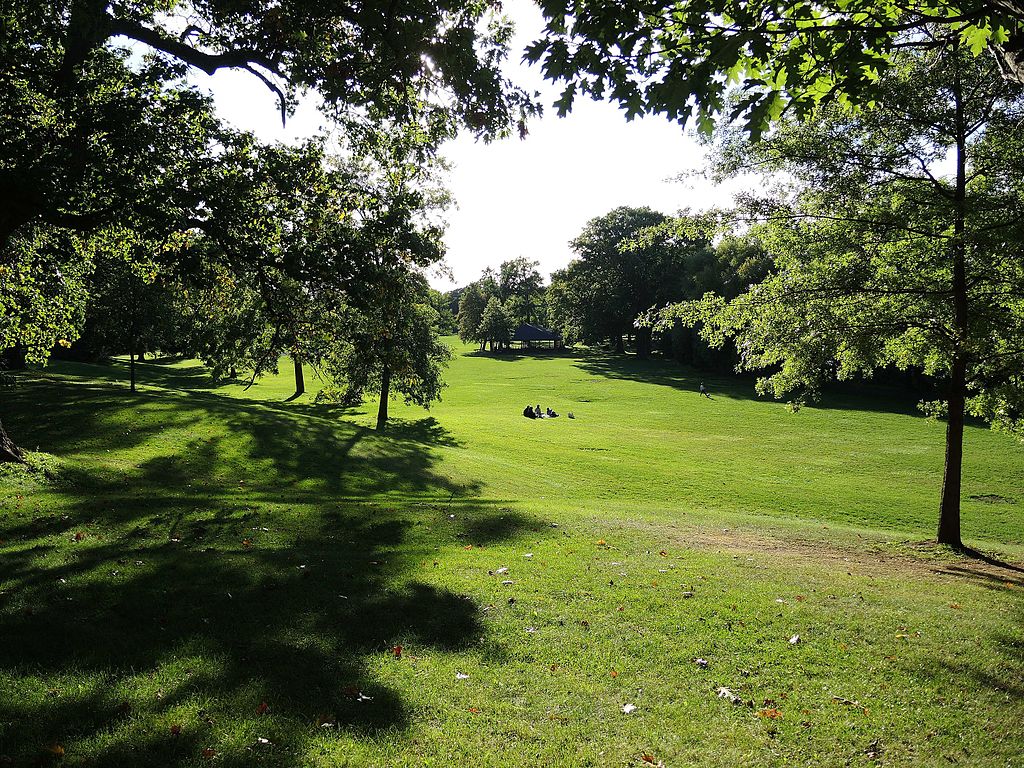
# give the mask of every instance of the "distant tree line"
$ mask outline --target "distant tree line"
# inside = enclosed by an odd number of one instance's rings
[[[649,208],[620,207],[589,222],[571,245],[577,257],[566,267],[553,273],[545,287],[535,261],[521,258],[503,263],[497,271],[488,268],[477,281],[447,294],[457,306],[458,334],[463,341],[479,343],[481,349],[505,350],[511,334],[520,323],[532,323],[559,332],[566,342],[605,346],[620,353],[629,349],[646,358],[657,350],[685,363],[721,368],[735,365],[735,351],[712,349],[696,330],[677,324],[664,325],[637,322],[648,313],[676,302],[699,298],[709,291],[731,297],[767,276],[772,262],[757,236],[735,233],[713,240],[711,227],[704,217],[670,218]]]

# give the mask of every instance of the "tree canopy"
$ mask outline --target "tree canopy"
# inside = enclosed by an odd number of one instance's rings
[[[755,137],[784,114],[803,117],[827,102],[868,104],[885,97],[879,88],[879,76],[892,66],[897,53],[905,48],[925,49],[960,44],[978,54],[987,49],[994,54],[1005,77],[1024,84],[1024,3],[1019,0],[918,0],[909,3],[892,0],[645,0],[626,3],[606,3],[593,0],[540,0],[546,23],[545,34],[527,49],[526,59],[542,64],[545,77],[564,86],[556,106],[562,115],[570,110],[577,94],[616,101],[630,118],[653,112],[684,123],[694,119],[699,129],[708,134],[718,121],[740,120]],[[734,88],[740,91],[739,99],[728,98]]]
[[[929,410],[947,417],[947,448],[938,537],[941,543],[961,545],[959,514],[964,411],[990,420],[996,426],[1018,430],[1024,425],[1024,314],[1020,300],[1024,293],[1024,241],[1020,122],[1024,117],[1024,91],[992,76],[993,62],[956,51],[904,52],[878,83],[887,95],[877,108],[857,114],[825,107],[803,122],[785,122],[771,138],[755,146],[733,139],[718,157],[724,174],[750,168],[784,173],[788,185],[771,197],[745,199],[745,216],[755,222],[774,260],[773,274],[731,301],[716,295],[669,309],[663,317],[703,323],[705,336],[716,344],[732,337],[741,351],[740,368],[760,372],[759,391],[802,400],[829,379],[862,376],[887,366],[920,369],[939,381],[940,394]]]

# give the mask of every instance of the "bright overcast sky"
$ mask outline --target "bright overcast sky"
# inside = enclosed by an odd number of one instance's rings
[[[519,63],[523,48],[538,36],[543,24],[540,12],[529,0],[508,0],[503,7],[517,27],[507,71],[509,78],[529,91],[540,91],[546,114],[530,123],[527,139],[512,138],[486,145],[464,136],[443,148],[452,168],[448,183],[458,207],[448,212],[447,263],[458,286],[476,279],[484,268],[521,255],[537,260],[545,277],[574,257],[569,245],[588,220],[621,205],[648,206],[668,214],[687,207],[697,209],[728,202],[727,193],[698,180],[682,183],[668,178],[702,166],[703,149],[677,125],[655,117],[628,122],[614,105],[578,99],[570,116],[559,119],[551,107],[559,92],[543,80],[538,69]],[[318,110],[306,103],[283,129],[273,95],[250,74],[226,72],[211,78],[198,74],[194,81],[213,90],[220,115],[239,127],[253,131],[266,140],[291,140],[316,133],[325,123]],[[432,283],[443,290],[453,286],[453,282],[440,275],[432,277]]]

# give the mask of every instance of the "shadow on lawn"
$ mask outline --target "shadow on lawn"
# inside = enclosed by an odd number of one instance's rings
[[[0,674],[30,680],[24,694],[0,694],[0,753],[29,766],[53,757],[45,747],[60,743],[76,765],[165,766],[200,762],[200,752],[229,736],[239,747],[218,754],[220,764],[302,766],[311,742],[341,731],[367,737],[409,727],[411,715],[399,692],[381,683],[371,668],[382,663],[402,663],[389,652],[399,642],[416,654],[463,649],[480,644],[484,633],[478,608],[468,597],[428,582],[435,560],[465,544],[491,544],[540,530],[543,523],[475,495],[479,488],[456,485],[434,471],[434,445],[457,445],[433,418],[398,424],[386,437],[315,413],[315,409],[264,405],[200,394],[184,396],[149,391],[132,396],[112,386],[41,382],[20,389],[4,407],[5,424],[57,455],[112,453],[113,462],[70,462],[60,479],[57,513],[10,509],[0,527],[9,548],[0,560],[0,580],[8,585],[0,603]],[[118,451],[158,447],[135,465],[118,465]],[[258,735],[272,740],[269,747],[254,746]],[[207,435],[211,421],[228,429]],[[267,715],[256,714],[262,701],[271,707]],[[365,501],[389,493],[387,502]]]
[[[639,359],[634,355],[616,354],[592,350],[584,355],[575,367],[591,375],[623,380],[642,382],[684,390],[697,397],[700,382],[704,382],[713,398],[748,400],[769,400],[756,395],[754,377],[747,375],[725,375],[703,371],[662,358]],[[919,397],[913,393],[870,383],[843,383],[825,391],[819,401],[811,403],[810,407],[821,409],[861,410],[916,415],[920,415],[917,405]]]

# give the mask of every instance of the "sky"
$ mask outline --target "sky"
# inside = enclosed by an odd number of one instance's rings
[[[522,51],[542,30],[541,12],[528,0],[508,0],[503,8],[517,26],[505,72],[512,81],[531,92],[539,90],[546,114],[529,122],[529,135],[523,140],[517,136],[488,144],[463,135],[441,149],[452,167],[447,183],[457,205],[448,212],[445,240],[450,277],[440,270],[430,276],[433,286],[443,290],[474,281],[485,268],[522,255],[539,262],[544,278],[574,258],[569,242],[580,233],[587,221],[620,206],[649,206],[669,215],[685,208],[697,210],[730,202],[730,188],[717,188],[697,178],[683,182],[672,180],[682,172],[703,168],[705,150],[677,125],[659,117],[647,117],[629,122],[615,105],[578,98],[570,115],[559,119],[551,105],[559,96],[558,88],[543,80],[539,69],[521,63]],[[223,71],[214,76],[196,75],[195,83],[212,91],[221,117],[241,128],[252,131],[265,140],[290,141],[317,133],[327,124],[310,100],[304,101],[283,128],[274,95],[249,73]]]

